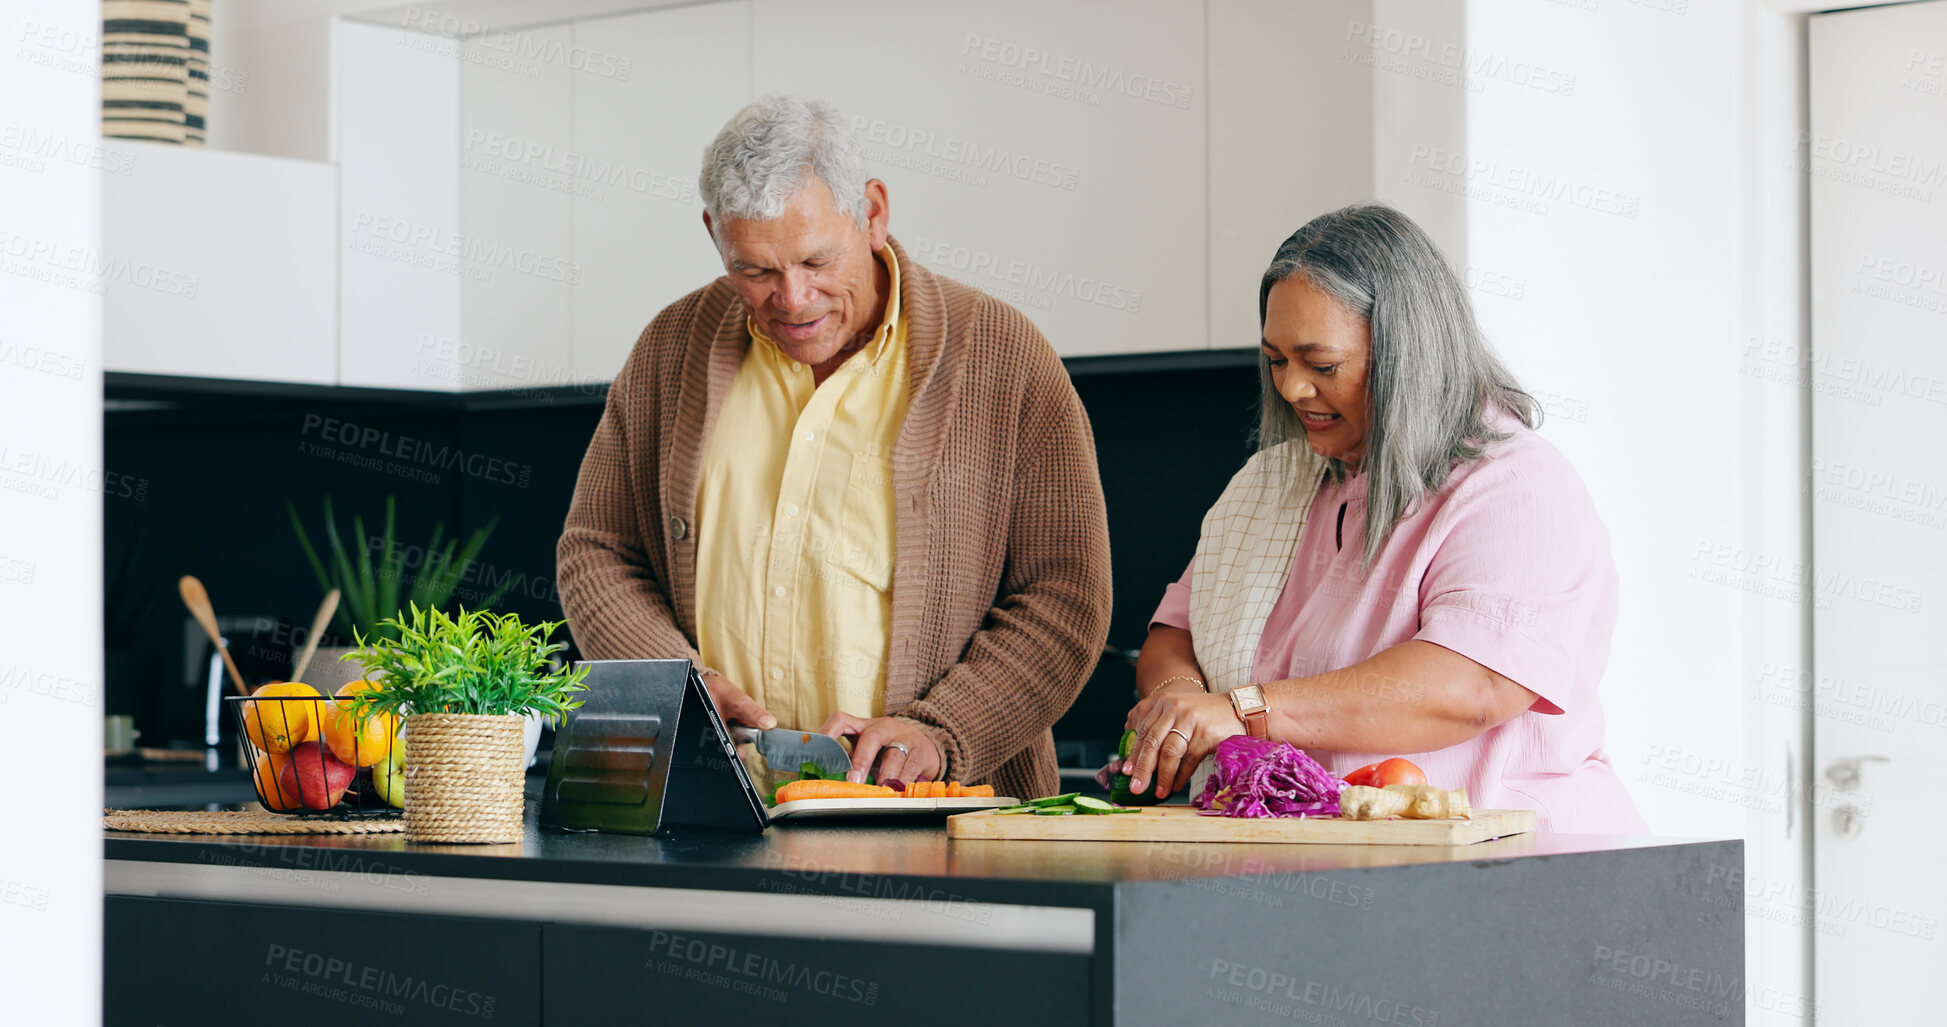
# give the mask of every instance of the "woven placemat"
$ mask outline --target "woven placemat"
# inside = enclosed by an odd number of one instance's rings
[[[299,818],[258,810],[228,811],[109,810],[105,810],[105,829],[113,831],[152,833],[212,835],[286,835],[398,833],[404,830],[404,820],[396,818],[368,818],[341,820]]]

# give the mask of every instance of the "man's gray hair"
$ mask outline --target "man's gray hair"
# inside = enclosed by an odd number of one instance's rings
[[[868,224],[864,193],[868,181],[859,146],[842,113],[831,103],[774,93],[753,102],[734,115],[706,149],[698,189],[706,211],[714,221],[726,217],[753,220],[771,220],[781,217],[788,203],[804,185],[807,170],[827,185],[840,213],[851,216],[861,230]]]
[[[1456,463],[1477,459],[1492,444],[1508,437],[1487,423],[1491,408],[1503,408],[1530,428],[1540,425],[1541,409],[1492,352],[1477,324],[1466,291],[1429,236],[1407,216],[1385,204],[1362,203],[1319,216],[1282,242],[1262,279],[1260,290],[1261,329],[1272,286],[1296,275],[1336,299],[1369,330],[1366,451],[1361,468],[1369,477],[1365,523],[1364,565],[1368,570],[1393,528],[1419,498],[1443,487]],[[1260,449],[1303,438],[1304,430],[1297,414],[1274,386],[1268,359],[1261,354]],[[1342,460],[1329,460],[1327,475],[1342,481],[1348,470]]]

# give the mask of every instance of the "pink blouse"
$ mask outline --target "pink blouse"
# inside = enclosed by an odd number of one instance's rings
[[[1597,692],[1617,615],[1617,580],[1605,529],[1576,471],[1557,449],[1509,416],[1495,422],[1514,436],[1456,470],[1442,491],[1415,504],[1379,552],[1368,577],[1361,573],[1367,476],[1324,485],[1317,494],[1285,588],[1270,614],[1254,661],[1253,680],[1263,682],[1303,677],[1351,666],[1407,640],[1422,639],[1450,649],[1522,685],[1539,696],[1529,711],[1466,742],[1430,753],[1310,752],[1327,769],[1340,776],[1389,756],[1407,756],[1438,786],[1465,786],[1475,807],[1534,809],[1542,831],[1647,835],[1647,827],[1603,750],[1604,718]],[[1179,581],[1169,586],[1151,622],[1189,630],[1189,600],[1194,560]],[[1415,689],[1397,681],[1357,686],[1406,709],[1419,699]]]

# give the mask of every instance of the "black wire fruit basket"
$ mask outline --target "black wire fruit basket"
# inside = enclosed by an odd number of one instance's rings
[[[287,694],[263,694],[274,686],[267,686],[254,695],[225,697],[238,727],[245,762],[263,807],[271,812],[310,818],[395,817],[402,815],[404,799],[404,746],[396,716],[376,713],[360,721],[348,700],[327,698],[312,690]]]

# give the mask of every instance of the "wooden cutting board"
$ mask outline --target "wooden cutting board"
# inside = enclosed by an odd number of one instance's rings
[[[1204,816],[1188,805],[1153,806],[1134,814],[1039,816],[1031,814],[997,815],[989,811],[960,814],[947,819],[948,838],[964,839],[1092,841],[1138,841],[1462,846],[1536,830],[1535,813],[1527,810],[1474,810],[1471,820],[1414,820],[1352,821],[1335,818],[1249,819]]]

